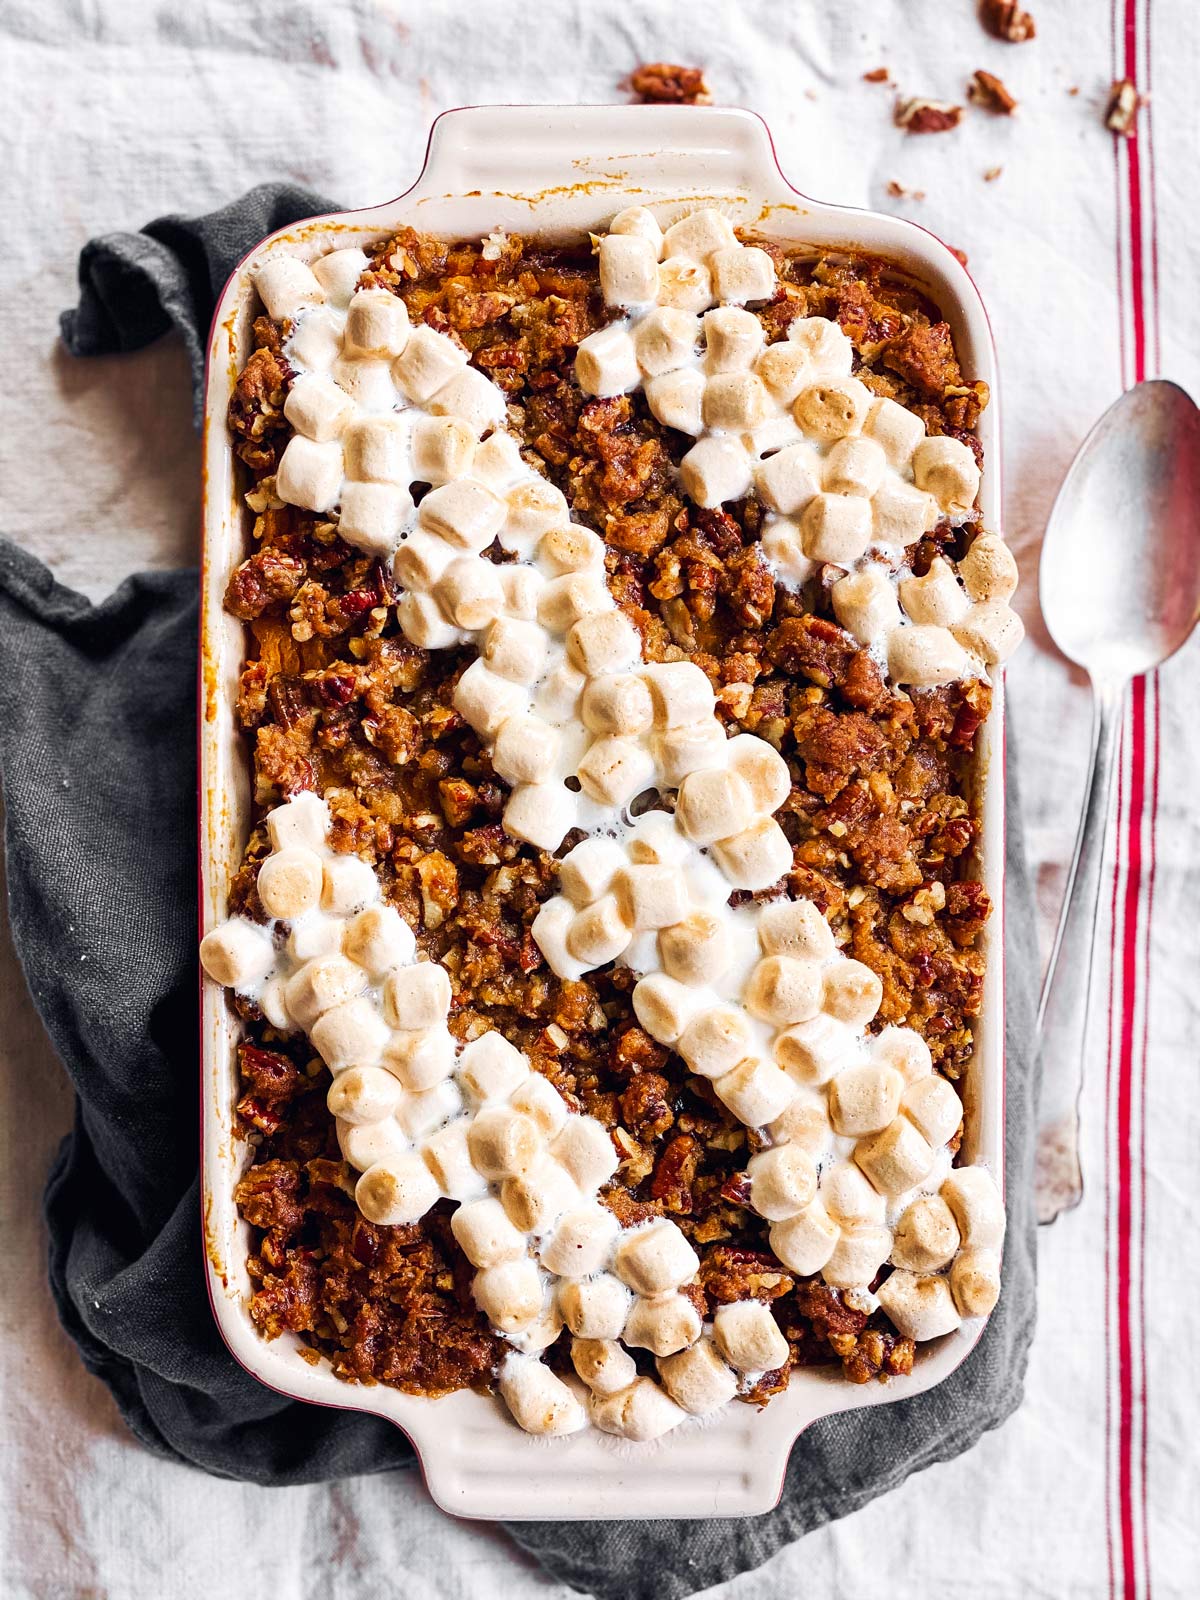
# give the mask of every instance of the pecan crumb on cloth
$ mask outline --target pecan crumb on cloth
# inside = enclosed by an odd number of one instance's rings
[[[1036,37],[1036,28],[1033,16],[1011,0],[982,0],[979,9],[980,20],[985,30],[995,38],[1010,43],[1026,42]]]
[[[996,115],[1011,115],[1019,103],[998,76],[983,69],[978,69],[974,73],[967,92],[972,103]]]
[[[711,93],[702,69],[661,62],[640,65],[631,75],[628,86],[637,100],[645,104],[668,104],[701,105],[711,103]]]
[[[948,131],[957,127],[963,117],[963,106],[935,101],[918,97],[897,100],[894,115],[895,124],[911,134],[926,134]]]
[[[1126,138],[1132,137],[1135,131],[1137,115],[1144,100],[1131,80],[1125,79],[1112,83],[1105,116],[1105,124],[1112,131]]]

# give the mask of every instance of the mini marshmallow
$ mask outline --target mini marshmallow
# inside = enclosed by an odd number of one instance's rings
[[[998,1300],[1001,1286],[999,1257],[993,1250],[967,1249],[960,1252],[950,1268],[949,1283],[952,1295],[958,1310],[964,1317],[988,1316]]]
[[[672,373],[691,360],[699,340],[699,316],[673,306],[657,306],[641,319],[634,331],[634,348],[637,352],[637,363],[648,378],[658,378],[663,373]]]
[[[653,757],[638,741],[612,736],[596,738],[575,770],[584,791],[593,801],[620,809],[651,785],[655,770]]]
[[[830,596],[837,620],[864,648],[884,637],[901,622],[895,590],[884,568],[878,565],[868,565],[858,572],[850,573],[833,584]]]
[[[260,266],[254,274],[254,284],[269,316],[276,321],[293,318],[303,306],[323,304],[326,297],[323,287],[308,265],[293,256],[275,255]]]
[[[817,1159],[826,1153],[832,1139],[832,1131],[826,1108],[824,1095],[812,1089],[800,1089],[796,1097],[779,1117],[768,1125],[768,1131],[775,1144],[793,1144]]]
[[[915,623],[950,628],[964,617],[970,608],[970,603],[947,562],[942,557],[934,557],[925,576],[905,578],[899,585],[900,600],[906,615]]]
[[[888,397],[875,400],[863,425],[863,433],[882,448],[890,465],[901,470],[910,463],[914,451],[925,437],[925,426],[921,418]]]
[[[714,251],[736,246],[738,242],[732,224],[722,213],[710,206],[692,211],[666,229],[664,236],[664,252],[668,257],[677,255],[688,257],[696,261],[707,261]]]
[[[744,1003],[751,1014],[779,1029],[810,1020],[821,1010],[822,992],[822,972],[817,963],[785,955],[766,956],[757,963],[746,985]]]
[[[658,810],[647,812],[638,818],[625,841],[625,849],[629,860],[635,864],[668,865],[680,866],[687,862],[690,852],[688,844],[679,832],[671,814]]]
[[[953,627],[954,638],[968,651],[990,665],[1006,661],[1024,638],[1024,626],[1018,614],[1003,601],[972,605],[964,618]]]
[[[543,627],[564,634],[579,621],[588,616],[609,611],[613,604],[602,573],[593,570],[567,574],[547,581],[539,594],[537,618]]]
[[[953,1213],[966,1248],[999,1249],[1005,1233],[1005,1214],[1003,1204],[994,1181],[985,1168],[978,1166],[954,1168],[943,1183],[940,1192]]]
[[[749,493],[751,486],[751,460],[743,446],[733,439],[714,437],[701,438],[680,461],[680,482],[686,494],[699,506],[712,509],[729,502],[740,500]]]
[[[599,536],[577,523],[569,523],[547,531],[538,544],[538,558],[557,575],[574,572],[592,571],[599,572],[603,569],[605,545]]]
[[[463,1108],[462,1096],[455,1084],[447,1078],[427,1089],[406,1092],[396,1112],[396,1120],[405,1133],[414,1141],[427,1139],[449,1121],[460,1118]]]
[[[706,349],[706,366],[709,373],[744,371],[753,367],[763,348],[764,335],[761,323],[753,314],[736,306],[723,306],[706,313],[703,320]]]
[[[476,448],[476,437],[471,427],[457,415],[420,416],[414,424],[411,438],[413,479],[437,487],[464,476],[469,472]]]
[[[343,453],[341,444],[335,440],[320,444],[297,433],[289,440],[278,465],[275,482],[277,496],[287,503],[317,512],[328,512],[337,500],[343,478]]]
[[[489,628],[482,655],[483,661],[491,672],[513,683],[528,685],[535,681],[544,667],[547,645],[545,631],[534,623],[504,616],[495,620]]]
[[[817,1086],[826,1083],[849,1062],[855,1051],[854,1033],[846,1024],[822,1012],[810,1020],[794,1025],[778,1035],[774,1042],[774,1053],[780,1064],[800,1082]]]
[[[948,630],[935,626],[915,625],[895,628],[887,637],[888,672],[894,684],[927,687],[952,681],[967,675],[971,663],[962,647]]]
[[[338,919],[323,916],[302,918],[292,926],[287,942],[287,951],[295,963],[302,963],[322,957],[341,953],[345,924]]]
[[[444,616],[438,603],[429,595],[409,592],[401,597],[396,606],[397,620],[408,640],[419,647],[430,650],[443,649],[462,642],[463,635]]]
[[[934,527],[938,520],[938,506],[932,496],[900,480],[885,480],[871,500],[872,532],[874,543],[911,545]]]
[[[756,370],[779,405],[792,406],[802,392],[812,385],[817,375],[809,353],[799,346],[788,341],[781,341],[770,345],[763,351],[756,364]]]
[[[781,1115],[797,1092],[795,1086],[785,1072],[768,1061],[748,1058],[715,1082],[715,1093],[734,1115],[747,1126],[755,1128],[764,1127]]]
[[[715,717],[710,717],[689,727],[671,729],[654,737],[652,743],[654,758],[664,785],[678,787],[691,773],[712,770],[727,764],[727,740],[722,724]]]
[[[569,508],[565,497],[557,487],[535,474],[530,474],[524,481],[511,488],[505,497],[506,513],[502,543],[524,555],[550,532],[571,527]]]
[[[975,539],[967,553],[958,564],[959,572],[971,601],[984,602],[1009,601],[1019,582],[1017,564],[1008,546],[1002,539],[990,534],[982,534]]]
[[[793,866],[792,848],[781,828],[772,818],[759,818],[747,828],[731,837],[719,841],[714,848],[714,858],[733,888],[757,892],[775,885]]]
[[[419,1156],[410,1154],[379,1162],[368,1168],[358,1180],[355,1189],[355,1200],[360,1211],[368,1221],[385,1226],[396,1226],[414,1223],[424,1216],[440,1198],[437,1183]]]
[[[257,889],[263,908],[270,917],[291,921],[317,905],[321,895],[322,879],[322,862],[316,852],[297,846],[271,854],[260,865],[257,876]]]
[[[880,1132],[859,1141],[855,1146],[854,1158],[876,1189],[883,1195],[894,1196],[914,1187],[926,1177],[933,1168],[934,1154],[928,1143],[911,1122],[900,1116]]]
[[[505,806],[503,818],[505,830],[514,837],[542,850],[552,851],[558,848],[567,832],[575,824],[576,810],[575,796],[559,782],[523,783],[514,788]]]
[[[456,684],[453,695],[454,707],[474,730],[484,738],[494,737],[509,718],[524,711],[526,696],[519,686],[493,673],[481,659],[476,659],[468,667]]]
[[[559,977],[568,981],[577,981],[588,968],[571,956],[567,948],[567,937],[575,917],[575,908],[565,896],[555,896],[541,906],[531,925],[531,934],[551,970]]]
[[[638,931],[663,929],[681,921],[688,913],[688,898],[686,886],[675,867],[669,865],[637,864],[623,867],[614,878],[614,892],[624,920],[628,926]]]
[[[310,1028],[310,1041],[334,1074],[350,1068],[374,1065],[380,1058],[389,1037],[389,1031],[372,1001],[360,997],[348,1001],[325,1012]]]
[[[497,430],[479,445],[475,453],[470,476],[501,498],[521,480],[527,477],[528,469],[520,454],[520,448],[515,438],[506,432]]]
[[[637,1378],[637,1369],[633,1359],[616,1339],[593,1340],[576,1338],[572,1342],[571,1352],[572,1362],[579,1377],[592,1392],[604,1396],[613,1395],[629,1387]]]
[[[710,258],[709,264],[718,298],[725,304],[742,305],[753,302],[758,303],[772,299],[776,291],[776,276],[774,262],[767,252],[757,247],[735,246],[716,250]]]
[[[940,1076],[930,1075],[920,1079],[905,1089],[900,1107],[934,1148],[947,1143],[959,1127],[963,1114],[962,1103],[950,1082]]]
[[[671,729],[692,725],[704,719],[711,719],[715,705],[715,695],[707,675],[693,662],[680,661],[646,666],[641,674],[650,691],[654,709],[655,727]]]
[[[699,1258],[679,1227],[669,1219],[659,1218],[621,1235],[614,1254],[614,1270],[624,1283],[639,1295],[648,1297],[673,1291],[693,1278],[699,1267]]]
[[[546,1078],[536,1071],[532,1071],[511,1094],[510,1101],[512,1108],[530,1117],[546,1139],[552,1139],[564,1126],[570,1113],[564,1098]]]
[[[609,234],[600,239],[597,249],[601,290],[605,305],[623,308],[650,304],[656,300],[658,285],[658,250],[649,240],[636,234]]]
[[[570,1117],[551,1143],[551,1152],[556,1160],[565,1167],[581,1190],[586,1193],[595,1191],[611,1179],[618,1167],[619,1160],[607,1130],[596,1119],[586,1116],[575,1115]]]
[[[829,1084],[829,1106],[832,1125],[838,1134],[855,1138],[882,1131],[897,1114],[904,1085],[900,1074],[888,1066],[872,1063],[843,1068]]]
[[[888,1027],[868,1041],[872,1059],[895,1068],[909,1085],[932,1073],[932,1061],[928,1045],[920,1036],[911,1029],[900,1027]]]
[[[521,564],[500,567],[501,583],[505,598],[506,614],[514,620],[536,621],[538,599],[546,580],[533,567]]]
[[[703,430],[703,407],[706,381],[698,370],[683,368],[649,378],[644,385],[645,398],[651,414],[663,425],[696,438]]]
[[[784,1265],[800,1275],[807,1276],[820,1272],[832,1254],[840,1235],[839,1226],[828,1214],[819,1197],[797,1215],[772,1226],[769,1231],[769,1247]]]
[[[421,592],[431,589],[439,580],[455,556],[455,549],[442,537],[417,529],[410,533],[395,555],[393,569],[396,579],[409,590]],[[383,487],[365,485],[361,487]]]
[[[472,554],[458,557],[450,562],[435,587],[435,596],[444,611],[457,627],[472,631],[482,629],[502,612],[504,600],[497,566]]]
[[[332,251],[316,260],[312,265],[313,274],[321,285],[329,303],[342,308],[348,305],[359,279],[369,266],[369,258],[360,248],[351,247]]]
[[[850,1161],[839,1161],[824,1169],[820,1177],[820,1198],[830,1216],[840,1225],[851,1228],[858,1227],[882,1226],[886,1219],[886,1198],[877,1192],[859,1167]]]
[[[609,398],[627,393],[638,386],[641,376],[638,365],[636,347],[623,322],[618,321],[585,337],[577,348],[574,368],[576,379],[583,393],[601,398]]]
[[[825,491],[837,494],[862,496],[869,499],[879,487],[887,470],[887,458],[881,446],[872,439],[860,437],[839,439],[830,449],[823,464],[823,487]]]
[[[955,1256],[961,1241],[958,1227],[946,1202],[939,1195],[923,1195],[911,1203],[902,1214],[896,1227],[891,1256],[893,1263],[899,1267],[920,1273],[936,1272],[945,1268]]]
[[[407,425],[399,416],[365,418],[357,421],[347,429],[344,438],[346,476],[354,481],[385,483],[402,485],[408,481],[410,470]]]
[[[621,211],[609,222],[609,234],[633,235],[647,240],[655,250],[657,260],[661,254],[663,243],[663,232],[657,220],[651,211],[643,206],[632,206]]]
[[[476,1105],[488,1104],[506,1100],[528,1078],[530,1069],[522,1052],[499,1033],[493,1030],[479,1036],[464,1047],[458,1062],[458,1077],[460,1084]]]
[[[848,959],[834,964],[826,970],[824,978],[823,1008],[828,1014],[853,1027],[862,1027],[874,1017],[882,1000],[883,992],[881,979],[862,962]]]
[[[322,909],[335,915],[346,916],[379,899],[380,895],[379,880],[373,868],[366,862],[351,854],[334,854],[324,862],[321,902]]]
[[[341,319],[327,310],[309,310],[293,325],[293,332],[285,347],[289,363],[298,370],[331,375],[340,389],[349,394],[355,384],[342,381],[360,365],[342,358]],[[391,405],[395,397],[389,371],[385,362],[383,375],[388,396],[382,404]],[[351,394],[351,398],[358,402],[358,394]]]
[[[696,844],[706,846],[739,833],[753,821],[756,810],[751,790],[742,777],[727,768],[693,773],[685,779],[679,791],[675,818],[685,834]]]
[[[395,1115],[370,1124],[355,1125],[341,1120],[335,1122],[337,1140],[342,1157],[358,1171],[365,1172],[378,1163],[404,1160],[412,1154],[411,1142],[402,1131]]]
[[[732,956],[724,921],[718,916],[706,911],[693,911],[681,921],[660,931],[658,942],[659,954],[665,972],[679,982],[696,986],[713,983],[727,970]]]
[[[501,1188],[501,1201],[514,1226],[526,1233],[541,1233],[551,1228],[567,1210],[578,1204],[580,1197],[579,1189],[565,1169],[552,1158],[542,1158],[529,1172],[504,1179]]]
[[[656,1357],[667,1357],[689,1347],[699,1339],[702,1328],[700,1315],[687,1297],[675,1293],[646,1298],[635,1298],[622,1334],[624,1344],[631,1347],[649,1349]]]
[[[282,1033],[294,1032],[294,1025],[286,1007],[285,990],[285,981],[281,975],[275,974],[264,983],[258,998],[258,1004],[263,1016],[271,1027]]]
[[[568,632],[566,641],[568,658],[573,665],[590,677],[625,670],[640,661],[641,651],[640,637],[635,626],[623,612],[614,608],[584,616],[574,623]]]
[[[754,468],[754,486],[759,497],[769,508],[782,514],[800,513],[820,490],[821,464],[816,454],[807,443],[798,443],[779,450]]]
[[[364,1066],[342,1071],[331,1085],[327,1095],[327,1106],[332,1115],[355,1126],[377,1122],[395,1113],[403,1096],[402,1086],[391,1073],[377,1066]]]
[[[525,1236],[513,1226],[500,1202],[488,1196],[458,1207],[451,1215],[450,1226],[457,1242],[472,1265],[481,1269],[524,1258],[528,1252]]]
[[[717,1307],[713,1322],[713,1338],[717,1349],[730,1365],[740,1372],[762,1372],[780,1370],[789,1363],[790,1353],[787,1341],[768,1307],[758,1300],[747,1299]]]
[[[537,1435],[562,1436],[577,1432],[587,1424],[586,1412],[568,1386],[538,1359],[513,1353],[506,1358],[500,1370],[499,1391],[514,1419],[526,1432]]]
[[[507,719],[497,732],[492,758],[494,770],[508,782],[515,784],[541,784],[551,779],[557,762],[561,740],[559,732],[541,719],[531,715],[521,714]]]
[[[553,1233],[540,1250],[540,1259],[547,1270],[565,1278],[587,1277],[599,1271],[605,1266],[619,1231],[617,1219],[604,1207],[597,1204],[577,1207],[567,1211],[561,1216]]]
[[[806,352],[813,364],[823,375],[840,378],[848,377],[852,367],[854,350],[852,341],[836,321],[817,316],[794,319],[788,329],[788,340]]]
[[[711,1340],[702,1338],[688,1348],[656,1362],[656,1367],[665,1388],[677,1405],[691,1415],[706,1415],[725,1405],[737,1392],[737,1378],[721,1358]]]
[[[236,916],[206,934],[200,945],[200,960],[208,976],[215,982],[239,992],[246,992],[265,977],[274,964],[274,952],[269,930]]]
[[[412,330],[403,351],[392,364],[391,370],[394,383],[410,401],[417,405],[425,405],[468,361],[468,353],[451,338],[422,323]]]
[[[772,1222],[783,1221],[805,1209],[814,1199],[817,1189],[817,1173],[815,1163],[810,1154],[796,1144],[785,1144],[756,1153],[747,1164],[746,1172],[751,1182],[751,1204],[759,1215]]]
[[[567,948],[570,954],[590,969],[604,965],[616,959],[628,947],[633,929],[626,919],[615,895],[607,894],[577,913],[567,935]]]
[[[829,1259],[821,1270],[826,1283],[838,1288],[865,1288],[872,1282],[880,1267],[887,1261],[893,1242],[892,1232],[885,1227],[861,1227],[848,1230],[844,1229]]]
[[[793,414],[798,425],[810,436],[829,442],[856,434],[860,431],[874,399],[870,390],[857,379],[848,377],[812,383],[798,395],[793,405]]]
[[[353,481],[347,481],[342,486],[338,530],[345,542],[368,554],[386,557],[392,554],[412,516],[413,504],[409,491],[401,485]]]
[[[803,960],[826,961],[836,953],[836,945],[832,931],[818,907],[807,899],[775,901],[759,910],[757,927],[759,942],[764,955],[785,955]]]
[[[472,1282],[475,1301],[491,1324],[502,1332],[514,1333],[535,1319],[542,1310],[543,1298],[542,1284],[535,1261],[527,1258],[502,1262],[479,1271]]]
[[[351,357],[396,358],[404,350],[411,332],[407,306],[402,299],[387,289],[368,289],[357,290],[349,302],[343,337],[343,350]]]
[[[718,372],[706,380],[701,418],[706,428],[727,431],[742,431],[754,428],[768,414],[770,403],[764,386],[758,376],[746,371]]]
[[[660,305],[692,313],[702,313],[714,304],[715,296],[711,274],[707,266],[685,256],[670,256],[660,264],[658,271],[658,289],[657,298]]]
[[[468,480],[459,480],[431,490],[421,502],[418,512],[418,520],[422,528],[460,548],[479,553],[491,543],[503,524],[505,516],[505,503],[481,485]]]
[[[904,1270],[897,1270],[888,1277],[876,1292],[879,1305],[902,1336],[918,1341],[924,1341],[955,1331],[961,1323],[946,1278],[937,1276],[920,1277]]]
[[[595,1277],[561,1283],[558,1290],[559,1305],[569,1330],[579,1338],[615,1340],[621,1336],[632,1299],[631,1292],[611,1273],[603,1273]]]
[[[632,998],[635,1013],[640,1023],[658,1042],[672,1046],[677,1043],[684,1029],[696,1009],[696,997],[686,986],[665,975],[655,974],[640,980],[634,989]]]
[[[916,487],[932,494],[943,510],[955,521],[960,521],[973,505],[980,485],[980,472],[973,453],[964,442],[949,436],[936,436],[922,441],[914,450],[912,464]]]
[[[532,1119],[506,1106],[486,1106],[478,1111],[468,1131],[468,1147],[473,1165],[480,1175],[492,1181],[500,1181],[511,1176],[521,1176],[532,1169],[542,1148],[540,1133]]]
[[[639,1378],[626,1389],[613,1396],[592,1396],[587,1410],[593,1425],[600,1430],[637,1443],[648,1442],[660,1437],[685,1419],[686,1415],[650,1378]]]
[[[634,674],[611,674],[592,678],[585,688],[582,699],[581,712],[584,725],[593,733],[632,736],[650,729],[653,721],[653,709],[649,689],[641,677]]]
[[[503,423],[507,414],[505,396],[496,384],[476,368],[467,366],[450,378],[427,402],[429,411],[438,416],[456,419],[467,427],[475,437]]]
[[[364,411],[376,413],[391,413],[397,398],[389,361],[381,359],[357,359],[340,356],[331,363],[330,374],[334,382]]]
[[[677,1043],[678,1051],[693,1072],[714,1080],[723,1077],[750,1054],[753,1036],[751,1026],[741,1008],[723,1003],[703,1009],[687,1023]]]
[[[444,1024],[436,1023],[432,1026],[395,1030],[384,1048],[384,1063],[409,1090],[415,1093],[429,1090],[447,1079],[454,1072],[456,1063],[456,1042]]]
[[[518,1333],[508,1336],[508,1341],[513,1348],[526,1355],[538,1355],[555,1343],[564,1328],[563,1319],[555,1301],[548,1292],[544,1295],[542,1310],[538,1317],[521,1328]]]
[[[798,589],[810,579],[815,569],[815,563],[806,555],[800,527],[792,520],[771,517],[760,541],[760,557],[773,575],[790,588]]]
[[[340,955],[330,955],[307,962],[289,981],[285,992],[287,1009],[302,1027],[308,1028],[325,1012],[361,994],[366,986],[366,975],[362,969]]]
[[[860,496],[822,493],[813,497],[806,506],[800,521],[804,553],[813,561],[848,567],[862,557],[871,541],[872,527],[870,502]]]
[[[267,814],[266,823],[272,849],[277,851],[303,845],[316,849],[325,843],[329,826],[329,813],[327,803],[311,791],[302,791]]]
[[[284,414],[296,432],[320,443],[338,439],[356,411],[355,403],[325,375],[299,375],[293,382],[284,405]]]
[[[584,906],[599,898],[610,888],[615,875],[625,864],[625,853],[615,840],[601,836],[585,839],[560,861],[560,880],[564,892],[578,908]]]
[[[392,1026],[412,1031],[429,1028],[444,1022],[450,1008],[452,996],[449,978],[444,968],[432,961],[424,961],[390,973],[384,984],[384,1008],[387,1019]]]

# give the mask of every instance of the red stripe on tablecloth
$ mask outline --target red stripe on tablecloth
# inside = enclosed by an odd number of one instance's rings
[[[1145,1594],[1148,1600],[1151,1590],[1148,1475],[1149,1389],[1148,1347],[1146,1337],[1146,1118],[1149,1032],[1151,935],[1156,877],[1156,835],[1159,805],[1159,787],[1161,740],[1159,680],[1157,672],[1148,680],[1152,712],[1150,825],[1149,830],[1149,863],[1143,956],[1146,993],[1142,1016],[1140,1104],[1139,1109],[1139,1151],[1140,1175],[1138,1338],[1142,1353],[1140,1402],[1142,1415],[1139,1484],[1142,1513],[1142,1551]],[[1157,297],[1155,301],[1157,327]]]
[[[1110,1600],[1116,1600],[1116,1539],[1114,1525],[1111,1471],[1114,1404],[1112,1306],[1113,1252],[1112,1247],[1112,1119],[1114,1046],[1117,1030],[1115,998],[1117,966],[1118,894],[1125,799],[1123,730],[1118,745],[1116,810],[1116,857],[1113,866],[1110,912],[1110,949],[1105,1081],[1105,1283],[1104,1306],[1105,1347],[1106,1352],[1104,1393],[1105,1409],[1105,1518]]]

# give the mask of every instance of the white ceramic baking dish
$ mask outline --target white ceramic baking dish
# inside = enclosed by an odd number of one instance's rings
[[[976,287],[952,253],[927,231],[893,217],[813,202],[782,176],[765,123],[746,111],[713,108],[597,107],[478,107],[447,112],[432,129],[423,172],[404,196],[374,208],[316,219],[267,239],[240,263],[219,301],[208,351],[200,714],[201,932],[217,923],[250,826],[249,760],[232,714],[245,643],[242,626],[221,609],[228,572],[246,553],[249,519],[237,491],[225,420],[232,384],[247,354],[255,304],[251,272],[269,253],[317,254],[333,234],[341,245],[377,240],[405,223],[442,237],[478,237],[498,228],[561,239],[602,227],[615,212],[632,203],[650,204],[666,219],[698,204],[715,204],[741,224],[818,249],[841,246],[889,257],[932,297],[952,326],[966,372],[993,388],[980,428],[986,459],[981,494],[985,524],[1000,529],[999,425],[994,348]],[[237,1219],[232,1193],[250,1152],[234,1135],[236,1023],[219,988],[203,982],[203,1209],[209,1289],[217,1322],[234,1357],[264,1384],[305,1401],[370,1412],[393,1421],[413,1441],[433,1500],[455,1515],[510,1519],[733,1516],[761,1513],[777,1503],[791,1447],[811,1422],[834,1413],[901,1400],[936,1385],[961,1363],[981,1335],[978,1321],[920,1350],[913,1375],[890,1385],[853,1386],[831,1370],[794,1373],[789,1389],[762,1411],[734,1403],[704,1425],[687,1423],[654,1445],[633,1446],[592,1430],[553,1442],[521,1433],[495,1399],[468,1392],[433,1401],[340,1382],[325,1363],[309,1365],[290,1336],[267,1344],[249,1320],[248,1227]],[[968,1075],[967,1159],[984,1161],[1002,1181],[1004,1108],[1003,867],[1003,699],[999,685],[978,758],[983,816],[982,877],[996,907],[987,932],[989,964],[975,1057]]]

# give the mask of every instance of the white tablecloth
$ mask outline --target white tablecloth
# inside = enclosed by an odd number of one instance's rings
[[[1200,392],[1194,264],[1200,253],[1196,7],[1171,0],[1034,0],[1038,40],[1012,47],[985,37],[969,0],[717,4],[566,0],[539,8],[508,0],[357,0],[339,5],[272,0],[9,0],[0,10],[0,102],[4,107],[3,373],[0,396],[3,527],[93,596],[134,568],[191,562],[196,556],[198,461],[182,351],[170,342],[136,357],[75,364],[55,344],[56,312],[73,300],[74,256],[86,237],[175,209],[205,210],[261,179],[289,176],[356,206],[394,195],[415,176],[431,117],[454,103],[620,100],[619,80],[636,62],[663,58],[707,65],[716,99],[751,106],[768,117],[786,173],[819,197],[904,211],[968,252],[994,322],[1004,370],[1008,534],[1022,560],[1029,642],[1009,673],[1033,860],[1046,928],[1052,920],[1080,797],[1088,715],[1086,689],[1053,652],[1038,618],[1037,545],[1057,482],[1088,426],[1125,383],[1162,371]],[[1194,1154],[1200,1122],[1197,1033],[1200,747],[1189,714],[1200,646],[1194,643],[1134,699],[1115,829],[1116,981],[1093,1038],[1085,1105],[1086,1203],[1042,1238],[1040,1320],[1023,1410],[964,1459],[934,1469],[721,1591],[723,1598],[809,1594],[850,1599],[886,1591],[895,1599],[1195,1594],[1197,1384],[1186,1344],[1197,1321]],[[442,1517],[411,1475],[273,1492],[209,1479],[141,1452],[57,1328],[44,1283],[39,1197],[46,1166],[70,1115],[69,1097],[5,941],[0,953],[0,1225],[5,1261],[0,1416],[0,1588],[13,1599],[87,1595],[105,1600],[250,1594],[269,1554],[278,1600],[384,1595],[523,1599],[562,1590],[513,1554],[502,1535]],[[1011,121],[973,110],[957,132],[908,138],[890,124],[892,92],[860,77],[883,63],[904,91],[958,101],[974,68],[999,71],[1022,102]],[[1135,143],[1117,142],[1101,125],[1109,80],[1129,74],[1154,95]],[[889,196],[890,180],[925,199]]]

